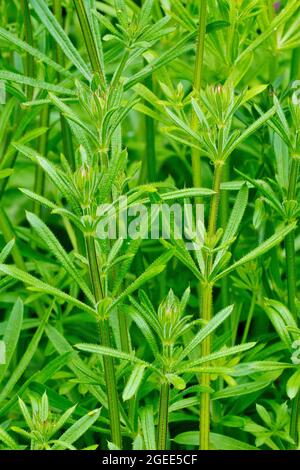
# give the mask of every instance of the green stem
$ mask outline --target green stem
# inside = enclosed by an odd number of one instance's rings
[[[297,321],[296,293],[296,284],[297,278],[296,274],[295,253],[295,232],[290,232],[287,236],[285,242],[286,254],[287,276],[288,298],[288,305],[291,312]],[[288,192],[287,197],[288,201],[296,201],[296,196],[297,184],[299,169],[299,155],[293,155],[290,170]]]
[[[210,417],[210,396],[209,392],[202,392],[200,400],[200,431],[199,442],[200,450],[209,450]],[[206,283],[202,285],[202,318],[207,322],[211,319],[212,313],[212,299],[213,287],[211,283]],[[211,350],[211,337],[209,336],[203,341],[201,350],[202,356],[209,355]],[[210,374],[201,374],[201,386],[208,388],[210,385]]]
[[[160,393],[159,411],[158,416],[158,422],[157,443],[157,450],[166,450],[167,446],[168,422],[169,398],[169,383],[166,381],[161,384]]]
[[[249,310],[247,317],[247,319],[241,343],[244,344],[247,340],[251,323],[253,316],[255,308],[256,302],[256,292],[254,292],[252,296],[251,302]]]
[[[201,86],[203,66],[204,47],[205,41],[206,26],[207,4],[207,0],[201,0],[200,5],[199,20],[197,41],[196,54],[195,68],[194,73],[193,90],[195,98],[198,99],[201,90]],[[201,168],[200,153],[198,149],[192,148],[191,154],[192,158],[193,183],[194,187],[201,187],[202,178],[201,175]],[[194,132],[196,132],[199,124],[198,119],[196,113],[192,109],[191,127]]]
[[[20,3],[22,14],[24,24],[25,40],[30,46],[33,46],[33,36],[31,20],[29,7],[28,0],[21,0]],[[34,78],[35,74],[34,73],[34,57],[30,54],[26,52],[25,70],[26,76]],[[33,96],[33,87],[27,85],[26,89],[26,93],[28,100],[31,100]]]
[[[112,441],[117,447],[121,449],[122,443],[120,420],[119,401],[118,397],[116,375],[115,377],[114,361],[112,357],[104,356],[103,358],[105,382],[107,391],[108,407]],[[104,294],[101,281],[95,243],[95,239],[91,236],[86,236],[86,248],[91,282],[95,298],[97,304],[104,299]],[[99,320],[100,340],[100,344],[107,347],[112,348],[112,344],[111,340],[110,331],[109,319],[105,317]]]
[[[60,117],[62,136],[63,152],[72,168],[75,169],[75,160],[74,151],[71,132],[66,119],[61,112]],[[62,9],[61,0],[54,0],[53,4],[53,8],[55,16],[59,23],[63,27]],[[63,52],[61,48],[56,43],[56,60],[61,66],[65,66],[65,61]],[[57,76],[58,82],[60,79],[60,74],[58,71]]]
[[[216,230],[220,197],[220,187],[222,179],[222,172],[224,164],[221,160],[215,164],[214,175],[213,189],[215,193],[212,197],[210,207],[208,229],[208,245],[211,247]],[[201,450],[209,450],[210,419],[210,396],[209,392],[202,392],[200,402],[200,433],[199,440]],[[207,280],[202,285],[202,317],[205,322],[209,322],[212,317],[213,309],[213,283],[208,280],[209,275],[212,267],[213,259],[212,255],[209,253],[206,259],[206,268]],[[202,355],[205,356],[211,354],[211,337],[209,336],[202,342]],[[202,374],[201,379],[201,385],[207,388],[210,384],[210,374]]]
[[[146,149],[145,154],[147,157],[147,166],[148,180],[149,182],[156,181],[156,161],[155,138],[155,130],[154,119],[149,116],[145,116],[146,138]],[[145,84],[149,90],[153,91],[153,79],[151,75],[145,79]],[[151,104],[149,108],[152,108]]]
[[[34,192],[42,196],[44,192],[45,180],[45,174],[42,168],[38,165],[36,168],[34,187]],[[39,138],[38,145],[38,152],[43,156],[45,156],[47,152],[48,132],[44,132]],[[48,127],[49,123],[49,105],[45,105],[41,113],[40,120],[40,127]],[[33,209],[34,213],[40,216],[41,210],[41,204],[35,200],[33,204]]]
[[[229,215],[229,191],[223,189],[221,197],[220,211],[221,225],[224,231],[228,223]],[[224,308],[229,305],[229,280],[227,276],[222,279],[221,284],[221,291],[222,307]],[[228,181],[230,176],[229,165],[229,160],[224,164],[223,177],[223,182]],[[229,330],[230,328],[231,320],[227,319],[225,323],[226,329]]]
[[[293,231],[286,236],[285,243],[286,256],[287,276],[288,303],[289,309],[297,322],[298,319],[296,299],[297,295],[297,280],[296,265],[295,261],[296,257],[295,248],[295,232]],[[299,423],[300,393],[298,392],[292,403],[290,427],[290,435],[295,442],[295,446],[297,449],[299,437],[298,433],[299,427]],[[289,184],[287,197],[290,202],[296,200],[297,185],[299,169],[299,155],[293,155],[291,165],[289,179]]]

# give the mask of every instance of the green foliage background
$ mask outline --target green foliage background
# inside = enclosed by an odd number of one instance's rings
[[[300,9],[298,0],[275,2],[271,0],[104,0],[9,0],[0,4],[0,440],[0,449],[154,449],[283,450],[299,448],[300,379],[299,358],[300,339],[298,286],[300,238],[298,224],[299,215],[300,45]],[[189,252],[182,240],[98,239],[96,229],[98,221],[107,222],[123,195],[132,209],[139,203],[204,203],[205,212],[204,246]],[[98,214],[98,205],[107,203],[107,209]],[[198,223],[194,215],[190,228]]]

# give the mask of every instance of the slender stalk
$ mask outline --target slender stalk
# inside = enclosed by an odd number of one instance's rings
[[[29,45],[33,46],[33,36],[31,20],[29,7],[28,0],[20,0],[21,9],[24,25],[25,40]],[[30,54],[26,52],[25,72],[28,77],[34,77],[34,57]],[[27,85],[26,92],[28,100],[31,100],[33,95],[33,87]]]
[[[62,136],[63,150],[64,154],[72,168],[75,169],[75,160],[74,151],[71,133],[70,129],[67,122],[66,118],[60,112],[60,117]],[[55,16],[59,23],[63,27],[62,9],[61,0],[54,0],[53,4],[53,8]],[[64,66],[65,62],[64,55],[62,49],[56,43],[56,60],[60,65]],[[57,76],[58,82],[60,79],[60,75],[58,71]]]
[[[167,444],[168,425],[169,391],[169,383],[166,381],[161,384],[160,393],[159,411],[158,416],[158,421],[157,444],[157,450],[166,450]]]
[[[148,181],[151,182],[156,180],[156,160],[155,137],[155,130],[154,119],[148,116],[145,117],[146,137],[146,150],[145,154],[147,157],[147,165]],[[151,75],[145,79],[145,84],[152,92],[153,88],[153,82],[152,75]]]
[[[118,396],[116,379],[114,367],[114,361],[112,357],[104,356],[103,359],[105,380],[106,384],[108,404],[108,409],[111,432],[111,438],[114,444],[121,448],[122,444],[120,421],[119,403]],[[96,302],[98,303],[104,299],[104,295],[100,277],[100,273],[96,251],[95,242],[94,238],[90,236],[86,236],[86,248],[91,282]],[[110,334],[109,318],[104,317],[99,320],[100,344],[107,347],[111,348],[112,346]]]
[[[45,174],[42,168],[38,165],[36,168],[35,177],[34,188],[34,192],[41,195],[44,193],[45,179]],[[44,132],[39,138],[38,143],[38,151],[41,155],[45,156],[47,152],[48,136],[48,132]],[[49,127],[49,120],[50,114],[49,105],[45,105],[41,112],[40,119],[40,127]],[[41,204],[34,200],[33,206],[33,210],[35,214],[40,215],[41,211]]]
[[[220,196],[220,187],[222,179],[222,172],[224,163],[221,161],[215,164],[214,175],[213,189],[215,193],[212,197],[210,207],[208,229],[208,244],[211,245],[216,229]],[[209,450],[210,416],[210,396],[209,392],[201,392],[200,407],[200,431],[199,442],[201,450]],[[208,279],[202,283],[202,318],[207,322],[211,319],[213,308],[213,285]],[[211,351],[211,337],[209,336],[202,342],[202,356],[209,355]],[[211,254],[208,254],[206,258],[206,272],[208,277],[211,270],[213,259]],[[201,385],[208,388],[210,384],[210,378],[209,374],[202,374],[201,379]]]
[[[287,275],[288,304],[289,308],[296,321],[298,319],[296,302],[297,290],[297,280],[296,265],[295,261],[296,257],[295,248],[295,232],[293,231],[288,234],[285,240]],[[295,447],[298,448],[299,433],[300,393],[298,393],[292,403],[290,427],[290,434],[295,443]],[[293,155],[291,164],[289,180],[288,195],[288,200],[291,201],[296,200],[297,185],[299,169],[299,155]]]
[[[225,230],[229,217],[229,191],[223,189],[220,207],[220,211],[221,225],[224,231]],[[221,284],[221,291],[222,307],[224,308],[229,305],[229,280],[227,276],[222,279]],[[223,175],[223,182],[228,181],[230,176],[229,167],[229,160],[224,164]],[[227,319],[225,323],[226,329],[229,330],[231,321],[230,319]]]
[[[247,317],[247,319],[241,343],[243,344],[246,343],[248,336],[250,328],[251,323],[253,316],[255,308],[257,296],[256,297],[256,292],[254,292],[251,299],[251,302],[249,310]]]
[[[201,86],[203,66],[204,46],[205,41],[206,25],[207,4],[207,0],[201,0],[200,5],[199,20],[197,41],[196,54],[196,58],[194,74],[193,89],[194,94],[196,98],[198,98],[201,90]],[[198,149],[192,148],[192,160],[193,182],[194,187],[201,187],[202,178],[201,175],[201,168],[200,153]],[[191,127],[193,131],[197,131],[198,127],[198,120],[195,112],[192,109]]]
[[[286,253],[287,276],[288,298],[288,305],[291,312],[297,321],[296,294],[296,276],[295,253],[295,232],[290,232],[287,236],[285,241]],[[297,184],[299,169],[299,156],[296,155],[292,157],[289,179],[289,183],[287,199],[290,201],[296,200],[296,196]]]

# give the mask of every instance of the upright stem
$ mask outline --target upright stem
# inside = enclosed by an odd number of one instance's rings
[[[25,35],[25,41],[31,46],[33,46],[33,37],[31,20],[29,7],[28,0],[21,0],[20,3],[23,18]],[[27,53],[26,55],[25,68],[25,72],[28,77],[34,78],[34,58],[31,54]],[[27,86],[26,92],[28,100],[31,100],[33,95],[33,87]]]
[[[195,65],[194,76],[193,89],[195,97],[198,98],[201,90],[201,86],[203,66],[204,46],[205,41],[206,25],[207,4],[207,0],[200,0],[200,5],[199,20],[198,31],[196,53],[196,60]],[[202,179],[201,174],[201,170],[200,153],[198,149],[192,148],[192,160],[193,182],[194,187],[201,187],[201,183]],[[192,109],[191,127],[193,131],[197,131],[198,127],[198,121],[196,113]]]
[[[45,179],[45,174],[42,168],[38,165],[36,168],[34,188],[34,192],[38,194],[43,195],[44,191]],[[39,138],[38,143],[38,151],[41,155],[45,156],[47,152],[48,132],[44,132]],[[40,119],[40,127],[48,127],[49,123],[49,105],[45,105],[41,112]],[[33,205],[33,209],[35,214],[40,215],[41,209],[41,204],[36,201],[34,201]]]
[[[146,136],[146,150],[145,154],[147,159],[147,170],[148,182],[156,181],[156,162],[155,139],[155,130],[154,119],[149,116],[145,116]],[[152,75],[151,75],[145,79],[145,84],[152,92],[153,88],[153,82]]]
[[[297,291],[297,278],[295,258],[296,258],[295,249],[295,232],[293,231],[286,236],[285,243],[286,256],[287,276],[288,303],[289,309],[297,322],[298,318],[296,301]],[[298,447],[298,443],[299,437],[298,433],[299,427],[300,401],[300,394],[299,392],[293,400],[292,405],[290,427],[290,434],[295,442],[296,448]],[[293,155],[292,159],[289,179],[288,196],[288,200],[291,201],[296,200],[297,194],[296,196],[299,167],[299,155]]]
[[[112,357],[104,356],[103,358],[105,382],[107,391],[108,409],[111,431],[111,437],[112,441],[117,447],[121,449],[122,443],[120,420],[119,404],[116,379],[114,365],[114,361]],[[104,297],[100,274],[94,238],[91,236],[86,236],[86,248],[91,281],[96,302],[99,303]],[[110,334],[109,318],[104,317],[99,319],[100,341],[101,345],[111,348],[112,346]]]
[[[220,211],[221,225],[224,231],[228,222],[229,214],[229,191],[223,189],[220,207]],[[224,308],[229,305],[229,281],[227,276],[222,279],[221,284],[221,291],[222,307]],[[230,176],[229,165],[229,159],[224,165],[223,176],[223,182],[228,181]],[[227,319],[224,324],[229,331],[231,319]]]
[[[220,188],[222,177],[223,162],[220,161],[215,164],[213,189],[216,193],[212,196],[209,214],[208,232],[207,236],[209,245],[211,245],[216,229],[220,196]],[[210,418],[210,396],[209,392],[201,392],[200,409],[200,437],[199,442],[201,450],[209,450]],[[202,283],[202,318],[207,322],[211,320],[213,308],[213,283],[208,280],[208,277],[212,267],[213,259],[212,255],[209,253],[206,258],[206,266],[207,280]],[[202,342],[202,355],[205,356],[210,354],[211,350],[211,337],[209,336]],[[201,374],[201,385],[207,388],[210,384],[210,378],[209,374]]]
[[[169,383],[166,381],[161,384],[160,393],[159,411],[158,416],[158,420],[157,443],[157,450],[166,450],[167,444],[168,423],[169,395]]]
[[[67,122],[66,118],[60,112],[60,118],[62,135],[63,149],[64,154],[72,168],[75,169],[75,160],[74,151],[71,133],[70,129]],[[53,4],[53,8],[55,16],[59,23],[63,27],[62,9],[61,0],[54,0]],[[63,52],[61,48],[60,48],[57,43],[56,48],[56,60],[61,66],[65,66],[65,61]],[[60,74],[58,71],[57,76],[58,82],[60,79]]]
[[[287,236],[285,241],[286,253],[287,275],[288,299],[288,305],[291,312],[297,321],[296,294],[296,276],[295,253],[295,232],[290,232]],[[297,184],[299,168],[299,155],[293,155],[292,159],[289,178],[289,182],[288,193],[287,197],[288,201],[292,201],[296,200],[296,196]]]

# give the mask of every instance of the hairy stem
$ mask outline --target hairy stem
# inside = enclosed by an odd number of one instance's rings
[[[157,450],[166,450],[167,445],[168,423],[169,396],[169,383],[166,381],[161,384],[160,393],[159,411],[158,416],[158,420],[157,443]]]
[[[220,196],[220,188],[222,177],[223,162],[218,162],[215,164],[213,188],[215,193],[212,197],[210,207],[208,229],[208,245],[211,246],[216,230],[217,221]],[[200,431],[199,442],[201,450],[209,450],[210,417],[210,396],[209,392],[202,392],[200,402]],[[209,253],[206,258],[206,266],[207,280],[202,285],[202,317],[205,322],[207,322],[211,319],[213,310],[213,284],[209,282],[208,277],[212,267],[213,259],[212,255]],[[209,336],[202,342],[202,356],[210,355],[211,350],[211,337]],[[209,374],[202,374],[201,379],[201,385],[208,388],[210,384],[210,378]]]
[[[107,391],[108,407],[112,441],[117,447],[121,449],[122,443],[120,421],[119,402],[118,398],[117,385],[114,366],[114,361],[112,357],[104,356],[103,358],[105,382]],[[86,248],[92,287],[97,305],[104,297],[104,295],[101,281],[95,243],[95,239],[90,236],[86,236]],[[99,320],[100,340],[100,344],[107,347],[112,348],[112,344],[110,334],[109,318],[104,317]]]
[[[147,171],[148,181],[151,182],[156,180],[156,162],[155,139],[155,130],[154,119],[149,116],[145,116],[146,138],[146,150],[145,154],[147,155]],[[145,79],[145,83],[148,88],[153,92],[153,82],[152,75],[151,75]]]

